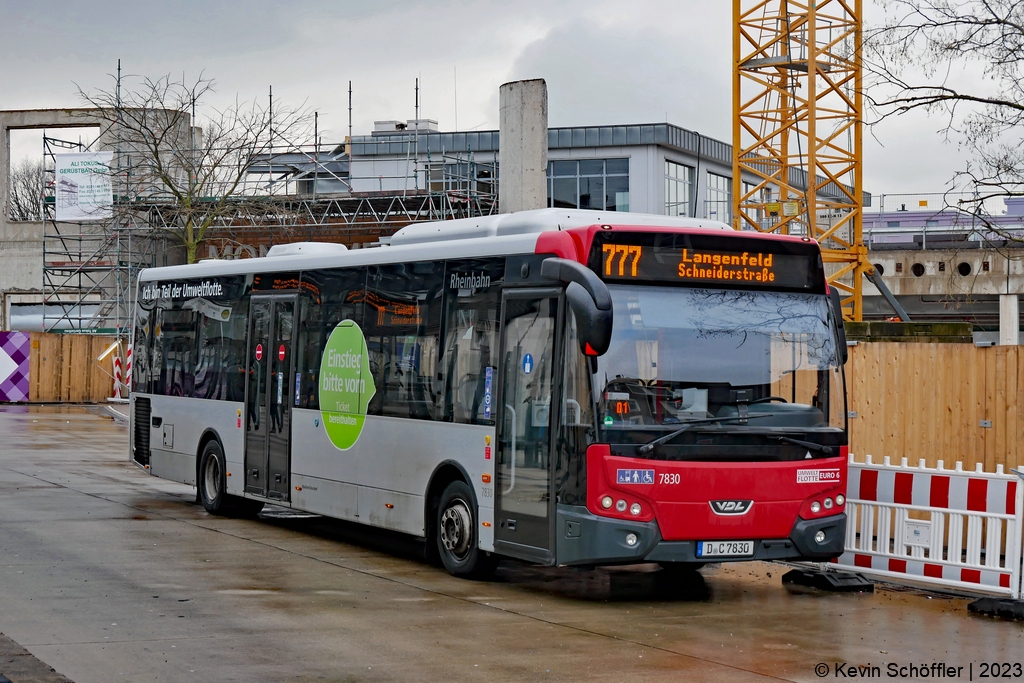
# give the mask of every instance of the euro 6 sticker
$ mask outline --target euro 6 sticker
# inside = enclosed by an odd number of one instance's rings
[[[796,471],[797,483],[841,483],[840,469],[836,468],[830,468],[828,469],[801,469]]]
[[[343,451],[351,448],[358,439],[364,423],[368,404],[376,392],[369,364],[366,341],[361,329],[354,321],[344,320],[337,325],[327,340],[321,361],[318,388],[320,410],[324,428],[332,444]]]

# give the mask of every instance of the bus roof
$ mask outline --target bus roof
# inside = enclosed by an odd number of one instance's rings
[[[314,269],[407,262],[423,260],[480,257],[522,253],[534,253],[541,234],[604,225],[733,232],[730,226],[719,221],[648,214],[550,208],[474,218],[412,224],[399,230],[379,247],[347,250],[334,243],[301,243],[275,246],[266,257],[251,259],[229,260],[209,259],[192,264],[145,269],[140,276],[141,281],[206,277],[210,276]]]
[[[444,241],[541,233],[603,224],[678,228],[731,230],[730,226],[722,222],[711,220],[651,214],[549,208],[473,218],[407,225],[395,233],[389,242],[393,246],[430,243]]]

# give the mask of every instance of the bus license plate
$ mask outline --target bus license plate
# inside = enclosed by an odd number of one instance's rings
[[[717,541],[707,542],[698,542],[697,557],[728,556],[751,556],[754,552],[754,541]]]

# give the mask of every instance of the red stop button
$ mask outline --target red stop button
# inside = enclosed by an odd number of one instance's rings
[[[262,360],[263,354],[263,349],[262,344],[257,344],[255,351],[255,357],[257,361]]]
[[[278,353],[279,362],[280,361],[284,361],[286,354],[286,350],[285,345],[281,344],[279,348]]]

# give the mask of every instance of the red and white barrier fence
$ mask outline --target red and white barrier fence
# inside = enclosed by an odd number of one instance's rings
[[[125,370],[124,383],[128,394],[132,391],[132,346],[130,343],[127,347],[126,352]]]
[[[974,472],[964,471],[959,461],[953,469],[945,469],[941,460],[936,468],[926,468],[923,460],[914,468],[903,458],[900,465],[892,465],[888,456],[878,465],[868,455],[865,463],[854,462],[851,454],[847,492],[847,534],[844,554],[830,564],[899,584],[901,580],[1016,598],[1021,598],[1021,542],[1024,487],[1015,474],[1005,473],[999,464],[996,473],[983,473],[980,464]]]
[[[122,398],[122,369],[121,360],[118,355],[114,355],[113,360],[113,377],[114,383],[113,398],[119,399]]]

